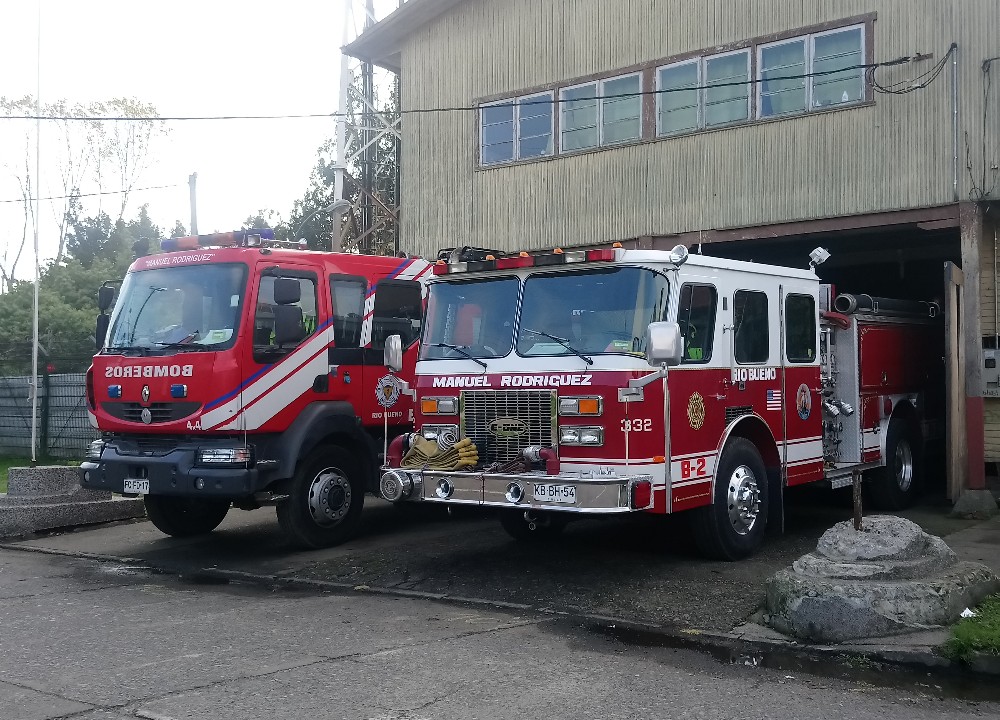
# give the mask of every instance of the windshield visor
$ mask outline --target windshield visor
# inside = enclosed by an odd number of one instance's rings
[[[233,346],[239,326],[246,286],[247,267],[238,263],[194,265],[154,269],[129,273],[122,286],[106,348],[110,350],[133,348],[149,350],[218,350]]]
[[[420,359],[458,359],[469,356],[477,358],[494,358],[507,356],[512,349],[514,321],[518,298],[519,282],[514,276],[476,281],[436,283],[430,286],[427,313],[427,324],[420,352]]]
[[[525,283],[517,341],[517,353],[523,356],[554,356],[581,353],[588,355],[619,354],[645,355],[645,330],[650,323],[666,320],[668,308],[668,282],[665,277],[648,269],[629,267],[530,276]]]

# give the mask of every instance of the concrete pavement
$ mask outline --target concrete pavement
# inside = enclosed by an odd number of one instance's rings
[[[337,718],[393,720],[468,718],[775,718],[884,720],[953,717],[1000,718],[997,702],[953,699],[957,688],[910,676],[887,682],[884,675],[862,669],[850,680],[811,676],[800,671],[770,669],[739,655],[720,662],[708,656],[594,628],[558,617],[443,604],[420,599],[337,593],[274,591],[256,586],[201,584],[123,563],[0,549],[0,649],[0,717],[18,720],[232,719]]]

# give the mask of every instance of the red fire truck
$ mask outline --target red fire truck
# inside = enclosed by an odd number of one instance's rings
[[[671,252],[612,248],[507,256],[469,249],[455,250],[435,264],[416,374],[416,433],[398,436],[390,446],[379,492],[389,500],[499,507],[503,526],[516,538],[543,537],[559,531],[573,517],[643,512],[663,514],[689,511],[698,544],[707,555],[730,560],[748,556],[760,545],[767,523],[781,525],[784,488],[823,480],[835,486],[850,484],[856,471],[867,474],[870,498],[889,508],[910,502],[921,477],[924,440],[941,430],[943,383],[943,333],[932,304],[833,294],[818,278],[814,266],[829,254],[818,248],[806,270],[691,255],[680,245]],[[397,353],[386,352],[389,369],[403,365]]]
[[[386,337],[401,337],[404,372],[412,372],[423,313],[422,287],[431,265],[423,260],[306,251],[273,241],[273,232],[255,230],[164,240],[162,253],[137,259],[130,268],[114,303],[114,290],[107,285],[99,293],[98,352],[86,377],[91,423],[102,432],[79,469],[83,487],[143,496],[149,520],[168,535],[183,536],[212,531],[233,506],[246,509],[275,504],[280,527],[300,546],[325,547],[346,540],[358,524],[365,491],[375,491],[384,443],[412,427],[412,400],[401,393],[402,381],[386,372],[382,362]]]

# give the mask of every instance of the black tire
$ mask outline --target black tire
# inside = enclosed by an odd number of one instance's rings
[[[147,516],[156,528],[165,534],[175,537],[188,537],[208,534],[216,528],[227,515],[230,505],[229,500],[220,500],[157,495],[145,495],[144,502]]]
[[[765,535],[769,506],[767,473],[761,456],[755,445],[746,439],[738,437],[730,440],[722,452],[716,475],[713,503],[692,513],[692,530],[699,549],[706,557],[733,562],[750,556],[759,548]]]
[[[282,529],[296,547],[315,549],[334,546],[348,540],[355,532],[359,523],[364,502],[365,484],[359,465],[346,450],[338,447],[324,447],[316,450],[299,463],[294,477],[288,485],[289,498],[276,505],[277,520]]]
[[[890,421],[887,431],[885,460],[887,465],[871,471],[862,495],[863,502],[868,499],[873,509],[884,511],[897,511],[911,506],[919,495],[923,464],[920,445],[916,442],[912,426],[905,417],[894,417]]]
[[[568,521],[561,513],[530,511],[531,521],[525,518],[525,510],[505,510],[500,512],[500,522],[505,531],[514,539],[523,542],[546,542],[560,535],[565,528]]]

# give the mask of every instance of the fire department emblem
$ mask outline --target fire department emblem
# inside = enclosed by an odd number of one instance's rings
[[[143,385],[141,392],[141,398],[144,403],[148,402],[150,397],[150,390],[148,385]]]
[[[690,425],[692,429],[697,430],[703,426],[705,418],[705,409],[704,400],[700,393],[695,392],[690,397],[687,409],[687,414]]]
[[[376,398],[379,404],[385,408],[391,408],[398,402],[402,389],[400,380],[395,375],[385,375],[378,381],[376,389]]]
[[[811,413],[812,399],[808,386],[805,384],[800,384],[796,394],[796,406],[799,417],[803,420],[809,419]]]

